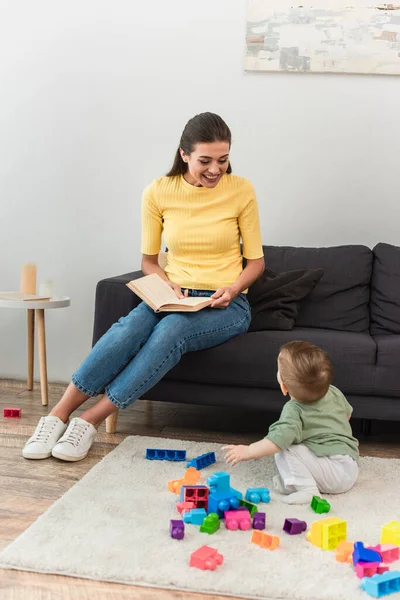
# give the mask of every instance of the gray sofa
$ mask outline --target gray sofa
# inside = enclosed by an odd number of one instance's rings
[[[304,339],[320,346],[328,352],[334,365],[334,382],[346,395],[354,408],[354,416],[363,419],[377,419],[400,420],[400,247],[380,243],[373,250],[360,244],[323,248],[305,248],[264,246],[265,265],[277,273],[300,269],[323,268],[324,274],[312,292],[299,303],[295,327],[289,331],[266,330],[243,334],[217,347],[184,356],[179,364],[144,396],[149,399],[213,405],[232,406],[280,411],[282,407],[282,396],[276,380],[276,359],[280,346],[289,340]],[[124,284],[130,280],[142,276],[141,270],[101,281],[97,284],[93,344],[121,317],[129,313],[140,301]]]

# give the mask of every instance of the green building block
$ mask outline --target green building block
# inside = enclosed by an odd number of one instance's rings
[[[255,514],[253,513],[258,512],[259,509],[258,509],[257,505],[245,500],[239,500],[239,504],[245,508],[249,510],[251,518]]]
[[[200,532],[204,532],[210,534],[212,534],[216,532],[220,527],[220,521],[217,513],[209,513],[205,518],[201,526],[200,527]]]
[[[311,503],[311,507],[313,511],[319,514],[325,513],[329,512],[331,507],[327,500],[321,498],[317,496],[313,496]]]

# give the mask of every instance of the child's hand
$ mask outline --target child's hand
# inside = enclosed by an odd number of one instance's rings
[[[251,459],[249,446],[243,445],[229,445],[222,448],[224,450],[228,450],[227,454],[225,455],[225,459],[227,464],[231,464],[233,466],[240,462],[245,461]]]

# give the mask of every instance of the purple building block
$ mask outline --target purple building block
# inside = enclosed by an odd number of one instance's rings
[[[184,536],[184,524],[182,520],[172,520],[174,519],[170,520],[170,533],[171,537],[178,540],[182,540]]]
[[[265,520],[266,520],[266,516],[264,512],[255,512],[253,518],[253,529],[264,530],[266,525]]]
[[[289,534],[292,535],[299,534],[301,533],[307,529],[307,525],[305,521],[302,521],[295,518],[294,518],[285,519],[285,521],[283,526],[283,530]]]

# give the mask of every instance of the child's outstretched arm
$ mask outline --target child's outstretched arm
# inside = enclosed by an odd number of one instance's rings
[[[273,442],[267,439],[263,439],[249,445],[230,445],[223,447],[223,450],[229,450],[225,456],[225,459],[228,464],[234,465],[240,462],[252,459],[256,459],[274,454],[280,452],[281,449]]]

